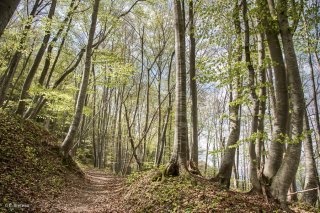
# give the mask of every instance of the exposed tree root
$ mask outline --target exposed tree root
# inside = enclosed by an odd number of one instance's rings
[[[179,176],[180,174],[180,170],[179,166],[180,167],[177,161],[172,161],[168,163],[165,169],[164,174],[166,176]]]
[[[218,173],[215,177],[211,178],[210,181],[218,183],[223,187],[226,187],[228,190],[230,187],[230,179],[226,178]]]
[[[193,161],[189,161],[188,171],[192,174],[202,176],[200,171]]]

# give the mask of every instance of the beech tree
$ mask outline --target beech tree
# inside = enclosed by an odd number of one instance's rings
[[[91,19],[91,23],[88,40],[87,45],[85,61],[85,65],[79,92],[77,100],[75,114],[67,135],[62,144],[61,147],[64,153],[64,155],[68,155],[70,150],[71,150],[73,142],[77,129],[79,126],[84,105],[90,75],[91,63],[92,47],[96,28],[98,13],[100,0],[95,0],[94,2],[92,15]]]
[[[216,175],[215,180],[228,187],[230,187],[230,181],[233,165],[234,167],[235,155],[236,147],[234,147],[239,140],[240,132],[240,120],[239,116],[240,110],[240,105],[238,101],[241,95],[240,90],[241,92],[241,85],[240,68],[239,64],[242,60],[242,45],[240,19],[239,14],[240,16],[240,11],[239,2],[235,0],[234,5],[234,13],[233,15],[234,27],[237,34],[236,49],[235,56],[236,54],[236,63],[234,63],[236,68],[232,71],[230,71],[230,75],[235,77],[230,84],[230,88],[231,90],[229,98],[230,98],[229,106],[230,120],[229,118],[230,125],[230,129],[231,129],[226,146],[226,150],[222,159],[221,165],[220,165],[218,174]],[[231,48],[230,46],[230,51],[232,51]]]
[[[175,0],[174,3],[174,18],[175,40],[175,52],[176,74],[176,89],[175,118],[175,124],[174,143],[170,161],[166,169],[166,175],[179,175],[183,171],[187,171],[188,169],[187,161],[188,151],[188,130],[187,119],[186,96],[186,60],[185,33],[185,26],[183,14],[183,7],[184,9],[183,1]]]

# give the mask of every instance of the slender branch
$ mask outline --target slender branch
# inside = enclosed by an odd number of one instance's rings
[[[288,196],[300,193],[304,193],[310,191],[317,190],[320,188],[318,187],[310,189],[294,192],[295,193],[288,193],[287,196]]]

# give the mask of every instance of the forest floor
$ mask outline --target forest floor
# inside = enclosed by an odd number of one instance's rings
[[[43,201],[44,208],[43,211],[53,213],[57,212],[84,213],[131,212],[222,212],[220,213],[231,212],[245,213],[252,212],[281,212],[279,204],[272,201],[266,201],[263,197],[246,193],[227,190],[218,185],[208,180],[200,178],[194,178],[190,176],[170,177],[162,178],[162,180],[153,178],[160,170],[151,170],[132,174],[126,178],[114,175],[109,171],[90,169],[84,169],[85,175],[84,179],[75,178],[69,188],[62,191],[58,198],[53,200]],[[291,206],[292,210],[299,213],[316,212],[316,210],[305,207],[303,209],[301,205],[299,207],[295,206]]]
[[[75,179],[71,187],[62,191],[61,195],[57,199],[48,201],[46,212],[50,212],[87,213],[112,212],[125,212],[121,207],[121,198],[125,190],[125,179],[123,178],[101,170],[96,170],[92,169],[85,171],[85,176],[84,180],[79,179]]]

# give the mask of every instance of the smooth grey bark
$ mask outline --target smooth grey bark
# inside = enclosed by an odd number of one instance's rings
[[[317,141],[319,150],[318,151],[320,154],[320,118],[318,101],[317,86],[314,70],[311,53],[311,49],[310,51],[311,45],[309,39],[308,41],[308,61],[310,68],[311,73],[312,91],[313,100],[315,116],[316,129],[316,133],[318,140],[315,141]]]
[[[258,176],[258,164],[256,151],[256,147],[255,143],[258,130],[259,112],[259,108],[260,102],[257,95],[256,90],[256,85],[255,78],[256,74],[251,60],[250,45],[250,31],[248,18],[247,11],[248,13],[247,2],[248,1],[244,0],[242,2],[242,8],[244,24],[245,37],[244,42],[245,55],[245,59],[248,71],[249,78],[248,81],[248,85],[250,89],[251,100],[253,104],[253,117],[251,123],[251,137],[254,137],[250,141],[249,147],[250,165],[250,179],[252,186],[252,191],[257,192],[261,192],[261,185]]]
[[[93,155],[93,164],[95,168],[98,167],[98,150],[97,139],[98,139],[96,131],[96,103],[97,95],[96,80],[95,69],[95,65],[93,64],[91,65],[92,69],[92,78],[93,82],[92,87],[93,91],[92,98],[92,114],[93,112],[92,121],[92,137]]]
[[[12,16],[16,10],[18,5],[19,5],[20,1],[21,0],[2,0],[0,3],[0,37],[1,37],[6,27]]]
[[[158,157],[156,161],[156,166],[159,166],[160,165],[164,154],[164,150],[166,143],[166,134],[169,121],[171,110],[171,106],[168,106],[167,112],[166,115],[164,124],[162,129],[161,136],[161,141],[159,153]]]
[[[28,96],[28,90],[30,89],[31,85],[36,73],[47,47],[51,34],[51,25],[52,25],[51,21],[56,9],[57,0],[53,0],[51,3],[50,9],[48,15],[48,21],[43,39],[40,47],[33,63],[32,67],[31,67],[27,76],[23,84],[23,86],[20,95],[18,105],[16,112],[16,114],[20,115],[22,116],[25,110],[26,101],[25,100]]]
[[[257,4],[260,10],[262,15],[259,17],[263,25],[266,36],[271,58],[272,62],[272,66],[274,71],[275,83],[276,104],[275,115],[275,119],[273,132],[272,141],[269,148],[269,156],[266,162],[264,174],[268,179],[270,179],[275,176],[277,172],[281,165],[283,156],[284,146],[283,142],[285,138],[286,134],[286,130],[288,115],[288,92],[286,74],[285,66],[282,54],[280,43],[278,37],[278,32],[274,26],[278,24],[273,21],[269,8],[267,0],[257,0]]]
[[[122,161],[122,110],[124,98],[124,91],[125,87],[123,86],[120,90],[118,96],[119,96],[118,111],[117,118],[118,116],[117,123],[117,134],[115,146],[115,160],[114,171],[117,175],[120,172],[123,164]]]
[[[124,102],[125,116],[127,127],[129,140],[132,151],[132,155],[135,159],[137,163],[139,171],[140,170],[142,170],[142,164],[137,154],[137,150],[135,147],[134,139],[132,133],[132,127],[133,125],[136,121],[136,117],[139,106],[140,95],[141,91],[142,78],[143,70],[141,70],[141,74],[140,75],[138,89],[137,94],[138,92],[137,96],[134,113],[133,118],[131,123],[129,117],[127,108]],[[129,167],[129,164],[128,165]]]
[[[76,105],[75,115],[74,116],[67,135],[62,144],[61,147],[63,151],[65,156],[68,155],[69,152],[72,147],[73,141],[80,122],[85,100],[88,85],[89,81],[91,62],[92,50],[92,46],[95,32],[96,28],[97,18],[99,8],[99,4],[100,0],[95,0],[94,3],[92,15],[91,20],[91,26],[90,28],[88,41],[86,53],[85,63],[85,67],[83,72],[82,79]]]
[[[296,175],[293,179],[292,185],[291,183],[289,190],[290,194],[290,196],[288,197],[288,201],[291,202],[297,202],[298,200],[297,190]]]
[[[105,105],[108,105],[108,107],[106,111],[104,113],[104,119],[102,129],[103,127],[103,137],[100,139],[102,140],[101,145],[102,154],[101,159],[101,165],[99,165],[100,168],[104,168],[106,167],[106,163],[108,159],[108,153],[110,145],[110,129],[109,125],[111,124],[111,106],[112,108],[111,100],[113,92],[113,89],[105,88],[104,86],[104,90],[106,94],[106,99],[102,101],[102,108],[104,104]]]
[[[259,103],[260,101],[259,107],[258,126],[257,133],[258,131],[258,136],[256,142],[256,146],[257,164],[258,170],[260,170],[262,165],[264,165],[264,160],[263,160],[265,157],[263,153],[263,147],[264,141],[263,137],[264,133],[264,121],[266,109],[266,103],[267,89],[265,85],[266,83],[266,69],[264,64],[265,56],[264,34],[259,32],[258,37],[258,81],[259,81],[261,85],[259,91]]]
[[[158,137],[155,155],[154,165],[157,165],[157,163],[159,156],[160,149],[162,141],[162,108],[160,107],[161,105],[161,91],[162,73],[162,69],[158,62],[157,64],[158,66],[158,87],[157,91],[158,111],[158,124],[157,131],[158,129],[157,135]]]
[[[278,3],[278,18],[280,29],[287,70],[289,78],[289,82],[291,90],[290,94],[292,107],[291,119],[292,133],[292,140],[287,146],[286,152],[281,166],[272,180],[271,189],[272,195],[281,202],[284,208],[286,208],[287,193],[297,171],[299,164],[301,152],[301,138],[303,130],[303,120],[304,110],[305,110],[303,89],[298,66],[293,40],[293,36],[289,24],[287,10],[288,12],[288,2],[285,0],[280,0]]]
[[[210,134],[211,134],[210,130],[208,130],[207,137],[206,148],[206,152],[205,163],[204,174],[207,175],[208,162],[208,158],[210,145]],[[215,163],[213,163],[214,168],[215,167]]]
[[[239,140],[240,132],[240,121],[239,117],[240,105],[238,102],[233,104],[229,104],[229,111],[230,133],[228,139],[227,144],[221,164],[219,168],[219,171],[214,180],[227,187],[228,189],[230,186],[230,180],[232,172],[232,168],[234,164],[236,147],[234,147]],[[235,1],[233,19],[237,36],[237,62],[241,62],[242,58],[242,49],[241,40],[242,42],[241,35],[241,29],[239,15],[240,9],[237,1]],[[237,69],[235,74],[235,78],[231,84],[230,102],[236,101],[240,96],[240,91],[239,91],[241,84],[239,69]]]
[[[198,126],[197,95],[197,91],[196,72],[196,68],[195,64],[196,54],[195,49],[196,51],[196,42],[194,34],[195,34],[194,13],[194,4],[192,0],[190,0],[189,3],[189,33],[190,43],[189,64],[190,86],[191,99],[192,101],[191,108],[191,112],[192,132],[191,130],[192,137],[190,151],[190,165],[197,167],[198,167]]]
[[[235,160],[234,162],[233,169],[234,179],[233,184],[235,189],[238,189],[239,185],[239,180],[238,182],[239,178],[239,176],[238,163],[237,165]],[[236,159],[239,153],[239,148],[237,148],[236,151],[236,157],[235,157]]]
[[[172,93],[170,89],[171,89],[171,80],[172,66],[175,52],[173,51],[171,55],[169,67],[168,80],[167,79],[168,96],[168,103],[170,107],[171,105],[171,111],[172,109]],[[168,152],[171,152],[171,143],[172,139],[171,135],[172,131],[172,123],[173,117],[170,113],[169,118],[168,136],[167,142]],[[168,160],[169,162],[169,159]]]
[[[143,74],[144,68],[143,70],[143,65],[142,63],[141,73],[140,71],[139,79],[139,83],[138,83],[136,99],[135,107],[132,120],[130,123],[130,121],[127,108],[124,102],[125,116],[125,117],[127,125],[128,135],[130,144],[132,151],[132,155],[135,159],[138,166],[138,170],[142,170],[143,164],[140,159],[137,153],[137,149],[140,145],[141,143],[141,139],[139,142],[137,147],[135,147],[135,144],[132,132],[132,128],[136,121],[136,119],[139,107],[141,91],[142,89],[142,84]],[[143,56],[143,38],[141,39],[142,51],[142,58]],[[147,131],[147,123],[145,125],[145,131]],[[159,101],[159,111],[161,111],[160,103]],[[159,71],[160,73],[160,83],[161,81],[161,71]],[[158,92],[158,94],[158,101],[160,97]],[[128,164],[127,168],[130,166],[129,163]],[[130,161],[131,163],[131,159],[132,159],[131,157]],[[143,137],[142,141],[144,139]],[[145,121],[148,122],[147,120]]]
[[[156,166],[159,166],[160,165],[164,154],[166,142],[167,140],[167,133],[168,125],[170,121],[170,116],[172,108],[171,97],[170,80],[171,82],[171,72],[172,68],[173,54],[172,54],[170,59],[168,75],[168,98],[169,96],[168,102],[168,106],[164,124],[162,129],[161,136],[161,144],[160,148],[159,155],[156,161]],[[159,107],[160,109],[160,106]]]
[[[117,148],[116,150],[117,142],[117,138],[116,134],[117,128],[117,121],[119,108],[120,94],[119,89],[117,93],[117,91],[115,91],[114,100],[115,106],[113,119],[112,124],[111,136],[112,142],[113,152],[112,158],[114,162],[112,166],[113,166],[113,172],[116,173],[118,172],[116,166],[117,166],[115,162],[117,153]]]
[[[175,102],[175,122],[174,145],[173,150],[170,161],[166,168],[165,174],[175,176],[180,174],[184,170],[188,170],[187,166],[188,134],[187,113],[186,98],[186,60],[185,53],[186,49],[185,40],[185,28],[184,19],[182,11],[183,6],[181,0],[174,0],[174,17],[175,39],[175,52],[176,74],[176,89],[175,93],[176,97]]]
[[[147,69],[147,73],[146,92],[146,108],[144,132],[144,134],[147,130],[147,125],[149,122],[149,107],[150,95],[149,97],[150,89],[150,71],[151,70]],[[141,42],[141,71],[143,74],[144,68],[144,33],[145,35],[144,25],[142,28],[142,34],[140,38]],[[143,136],[142,153],[142,166],[143,164],[145,159],[146,151],[147,138],[146,133],[144,137]]]
[[[141,163],[136,151],[137,149],[135,148],[133,135],[132,134],[132,125],[130,125],[129,117],[128,115],[128,111],[126,105],[124,104],[125,113],[125,117],[127,125],[128,133],[129,140],[132,151],[132,155],[135,159],[137,163],[139,172],[142,168],[142,163]]]
[[[309,119],[307,113],[307,111],[305,111],[304,116],[304,129],[307,133],[308,134],[303,143],[305,158],[305,179],[304,190],[319,188],[319,179],[314,156],[313,152],[312,137],[310,133],[310,128]],[[318,193],[318,189],[315,190],[307,191],[302,194],[302,200],[307,203],[314,206],[316,205]]]

